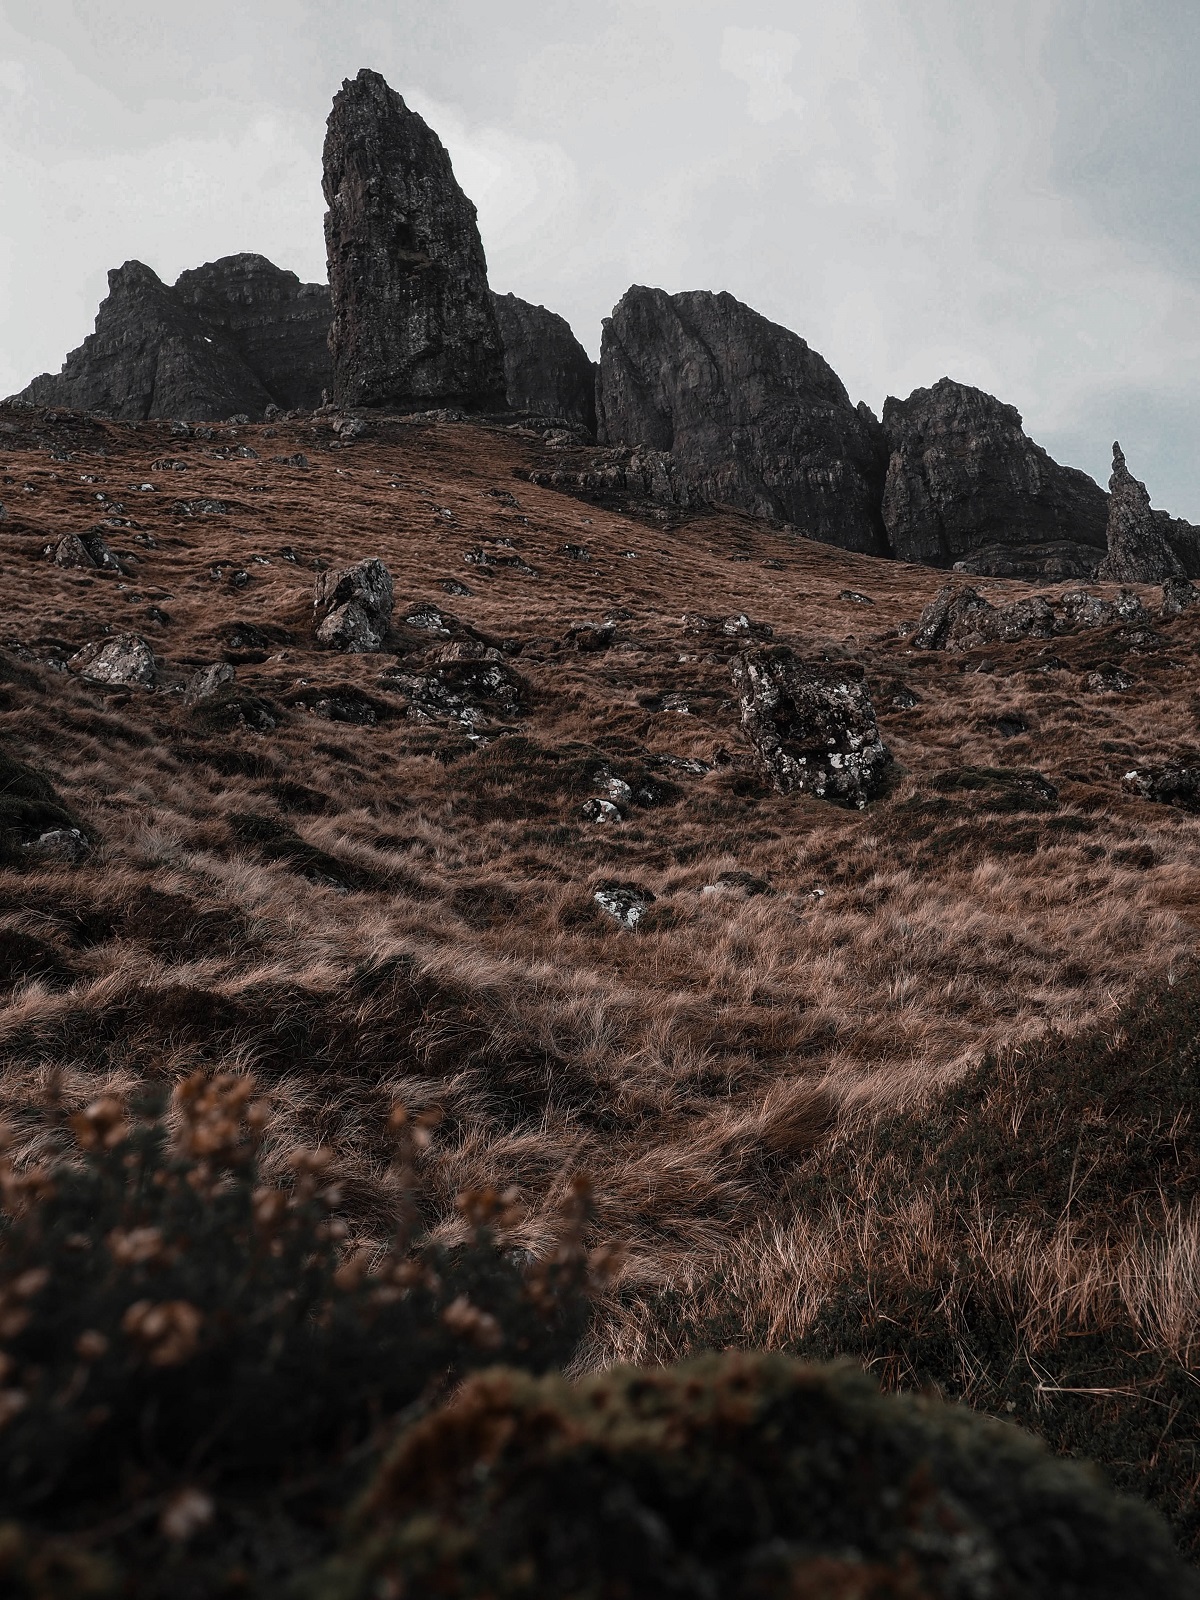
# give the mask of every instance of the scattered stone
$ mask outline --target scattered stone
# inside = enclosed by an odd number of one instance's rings
[[[447,152],[431,129],[378,74],[364,69],[335,96],[324,147],[323,190],[328,207],[325,228],[333,311],[329,343],[333,365],[333,401],[340,408],[387,405],[401,409],[433,406],[503,409],[505,397],[503,350],[473,205],[458,186]]]
[[[563,318],[541,306],[532,305],[512,294],[492,296],[503,347],[507,402],[512,410],[556,418],[594,437],[596,426],[595,391],[597,369]],[[566,443],[578,442],[568,433]],[[555,442],[544,436],[544,442]]]
[[[78,864],[91,853],[92,843],[80,828],[57,828],[45,832],[24,846],[25,851],[47,861],[58,861],[68,864]]]
[[[317,641],[326,647],[349,653],[373,653],[380,650],[387,634],[393,607],[394,585],[389,569],[378,558],[370,558],[345,569],[318,574],[314,592],[314,611],[324,615],[317,628]]]
[[[875,602],[869,597],[859,592],[849,589],[844,589],[838,593],[838,600],[861,605],[873,606]]]
[[[184,698],[185,704],[192,705],[213,697],[234,682],[236,675],[235,668],[227,662],[211,664],[198,669],[189,680],[185,688]]]
[[[1044,597],[1037,596],[998,609],[969,586],[946,585],[923,611],[910,641],[913,648],[920,650],[967,650],[988,643],[1008,642],[1029,637],[1052,637],[1055,631],[1056,619],[1054,609]]]
[[[1065,623],[1072,628],[1087,628],[1111,626],[1116,624],[1141,625],[1149,624],[1149,615],[1140,598],[1129,589],[1123,587],[1112,601],[1084,590],[1070,591],[1062,596],[1061,601]]]
[[[601,443],[660,453],[660,461],[643,463],[646,497],[662,505],[685,507],[690,499],[721,502],[789,524],[809,538],[881,556],[887,550],[880,510],[886,455],[882,430],[866,407],[854,407],[835,372],[801,337],[769,321],[727,294],[693,292],[673,295],[634,285],[604,323],[597,389],[598,433]],[[632,471],[633,462],[612,461],[612,467]]]
[[[276,456],[271,458],[274,463],[305,470],[310,467],[310,461],[302,451],[286,456]]]
[[[1131,476],[1119,443],[1114,443],[1107,527],[1108,554],[1097,574],[1102,580],[1126,583],[1160,583],[1169,578],[1183,579],[1185,575],[1183,566],[1166,541],[1151,506],[1145,485]]]
[[[510,718],[521,713],[526,687],[498,650],[474,640],[460,640],[442,648],[430,670],[419,674],[394,668],[380,678],[380,686],[405,695],[409,702],[409,715],[419,721],[457,721],[471,734],[486,729],[496,716]]]
[[[1132,688],[1135,680],[1124,670],[1112,663],[1102,663],[1084,678],[1084,687],[1089,691],[1095,693],[1122,693]]]
[[[802,662],[788,647],[777,646],[767,651],[747,650],[732,663],[733,682],[740,699],[742,727],[754,747],[760,763],[781,793],[800,791],[862,807],[880,789],[884,773],[892,758],[880,735],[862,669],[853,663]]]
[[[367,424],[359,417],[351,415],[335,417],[331,423],[332,431],[344,442],[350,442],[365,435],[367,431]]]
[[[616,635],[616,629],[613,625],[577,624],[569,628],[565,636],[565,642],[575,650],[585,653],[596,653],[606,651],[612,644]]]
[[[563,554],[574,560],[585,562],[589,562],[593,559],[587,547],[566,542],[561,548]]]
[[[893,689],[890,702],[893,708],[903,710],[912,709],[923,703],[923,697],[907,685],[897,684]]]
[[[450,630],[441,611],[431,603],[425,602],[417,605],[406,614],[404,620],[406,624],[419,630],[445,637],[449,636]],[[465,586],[459,586],[466,593]]]
[[[86,644],[68,660],[68,667],[89,681],[104,684],[152,687],[158,678],[154,654],[148,643],[138,635],[125,633]]]
[[[456,580],[450,579],[442,581],[440,587],[447,593],[453,596],[464,597],[469,597],[474,593],[468,586]]]
[[[882,416],[890,456],[881,506],[892,553],[899,559],[944,567],[962,563],[962,570],[983,576],[1090,577],[1106,547],[1107,499],[1101,487],[1081,471],[1060,466],[1024,433],[1020,412],[980,390],[945,378],[929,388],[915,390],[906,401],[888,397]]]
[[[1169,575],[1164,581],[1162,587],[1162,602],[1161,613],[1165,618],[1176,617],[1200,603],[1200,592],[1188,579]]]
[[[598,887],[593,893],[593,899],[599,908],[626,929],[631,931],[635,929],[656,900],[656,896],[646,888],[631,883],[610,883]]]
[[[104,539],[102,530],[94,529],[87,533],[65,535],[54,548],[53,560],[59,567],[121,571],[121,564]]]
[[[1123,783],[1131,792],[1146,800],[1174,806],[1189,811],[1200,811],[1200,767],[1190,767],[1176,762],[1139,768],[1124,774]]]
[[[189,500],[175,501],[172,507],[173,514],[190,517],[228,514],[230,508],[227,502],[214,498],[201,498]]]
[[[605,798],[593,797],[586,801],[581,808],[581,816],[586,820],[597,824],[606,825],[619,823],[623,820],[621,811],[615,803]]]
[[[739,893],[748,898],[766,894],[770,895],[774,892],[769,882],[748,872],[739,869],[723,872],[713,883],[702,886],[701,895],[719,895],[733,893]]]
[[[1027,720],[1021,713],[1011,712],[997,716],[991,720],[991,727],[1003,738],[1014,738],[1030,731],[1030,726]]]

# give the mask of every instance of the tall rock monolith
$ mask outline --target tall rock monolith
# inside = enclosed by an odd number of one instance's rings
[[[763,317],[728,294],[699,291],[670,295],[659,289],[631,287],[604,325],[597,395],[599,439],[605,444],[643,446],[666,453],[698,496],[791,524],[803,536],[878,556],[887,553],[880,506],[886,457],[880,425],[865,406],[855,407],[832,367],[799,336]]]
[[[1184,566],[1166,541],[1161,522],[1152,509],[1148,492],[1144,484],[1131,476],[1120,443],[1114,443],[1107,531],[1108,553],[1097,574],[1106,581],[1126,583],[1160,583],[1169,578],[1185,577]]]
[[[336,95],[328,122],[324,151],[325,230],[333,312],[330,336],[335,404],[413,409],[440,406],[499,410],[506,403],[503,350],[487,279],[487,266],[474,207],[455,179],[449,155],[434,132],[377,73],[364,69]]]

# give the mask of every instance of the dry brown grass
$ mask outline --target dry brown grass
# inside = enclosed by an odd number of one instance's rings
[[[800,1336],[822,1287],[875,1248],[871,1194],[845,1209],[838,1229],[789,1209],[785,1177],[832,1129],[857,1139],[873,1108],[915,1103],[998,1049],[1111,1019],[1136,988],[1186,964],[1195,949],[1200,819],[1127,799],[1119,780],[1132,759],[1160,759],[1197,741],[1194,680],[1200,617],[1163,624],[1164,648],[1128,659],[1136,684],[1126,696],[1086,696],[1082,674],[1123,648],[1111,631],[1054,641],[1065,670],[1037,672],[1039,643],[998,646],[966,658],[913,654],[894,630],[933,596],[945,576],[812,545],[741,517],[713,515],[668,532],[515,480],[514,469],[538,464],[536,443],[496,429],[383,422],[348,449],[319,420],[179,441],[165,427],[59,423],[10,413],[72,458],[58,461],[24,437],[0,456],[6,598],[0,641],[37,679],[0,687],[3,748],[46,771],[102,840],[88,863],[4,874],[0,931],[39,941],[58,968],[10,984],[0,1014],[1,1105],[27,1122],[36,1084],[55,1071],[78,1102],[216,1064],[252,1070],[273,1089],[275,1160],[300,1140],[334,1147],[359,1227],[381,1227],[396,1202],[374,1131],[394,1099],[446,1112],[433,1153],[434,1228],[455,1235],[454,1195],[489,1182],[520,1187],[527,1247],[544,1247],[570,1174],[586,1168],[596,1184],[598,1230],[625,1248],[622,1284],[590,1346],[590,1360],[670,1353],[671,1331],[646,1325],[643,1297],[666,1286],[701,1297],[722,1280],[782,1342]],[[894,790],[861,815],[762,790],[744,758],[722,643],[685,634],[680,617],[742,611],[802,647],[846,649],[865,664],[898,766]],[[459,730],[411,721],[378,681],[382,660],[317,653],[311,635],[312,560],[340,564],[373,554],[397,576],[398,613],[427,600],[485,637],[522,641],[513,663],[529,687],[521,737],[474,751]],[[1121,1242],[1079,1246],[1065,1220],[1049,1246],[981,1217],[975,1266],[1024,1309],[1034,1347],[1043,1324],[1121,1313],[1182,1361],[1196,1346],[1196,1214],[1174,1212]],[[108,628],[144,631],[163,661],[166,690],[224,651],[223,630],[237,620],[275,631],[257,662],[241,652],[237,683],[277,708],[274,731],[208,732],[177,694],[100,691],[45,665]],[[608,830],[581,821],[588,760],[621,770],[662,755],[715,761],[706,777],[663,768],[679,798]],[[41,555],[47,541],[95,522],[99,492],[121,501],[132,523],[110,539],[137,559],[136,576],[60,572]],[[1003,811],[991,792],[937,791],[936,774],[976,767],[1037,768],[1060,789],[1052,811]],[[316,882],[237,832],[245,814],[262,816],[332,861],[343,882]],[[372,727],[330,723],[295,704],[311,686],[352,685],[392,711]],[[591,889],[608,878],[642,883],[659,898],[645,928],[630,936],[594,911]],[[928,1196],[905,1221],[914,1272],[940,1283],[959,1269],[939,1255],[937,1206]],[[569,626],[628,610],[610,651],[584,655],[563,643]],[[539,575],[466,565],[464,551],[506,537]],[[771,893],[703,892],[734,869],[769,882]],[[223,498],[225,516],[182,517],[174,500]],[[643,701],[673,691],[690,697],[692,714],[651,710]],[[212,447],[250,443],[262,459],[218,459]],[[421,663],[434,643],[409,629],[406,661]],[[897,680],[923,697],[911,711],[889,705]],[[1004,739],[994,720],[1016,712],[1030,731]],[[314,462],[307,472],[269,460],[299,449]],[[993,582],[995,600],[1036,592],[1027,584]],[[872,608],[837,600],[846,587],[870,594]],[[160,456],[187,461],[188,471],[152,471]],[[565,543],[588,545],[590,563],[564,556]]]

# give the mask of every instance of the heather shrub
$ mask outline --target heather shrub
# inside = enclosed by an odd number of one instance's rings
[[[449,1404],[408,1428],[387,1457],[350,1522],[344,1551],[311,1586],[312,1600],[371,1600],[408,1595],[606,1600],[677,1596],[804,1600],[939,1600],[943,1597],[1021,1596],[1023,1600],[1193,1595],[1196,1584],[1152,1511],[1111,1493],[1090,1469],[1059,1461],[1018,1429],[927,1398],[881,1396],[867,1377],[847,1368],[812,1367],[781,1356],[725,1355],[658,1370],[617,1369],[577,1384],[497,1369],[472,1378]]]
[[[0,1573],[32,1595],[85,1592],[103,1579],[82,1557],[97,1553],[124,1574],[122,1594],[217,1593],[230,1574],[250,1592],[270,1593],[325,1541],[340,1504],[356,1486],[382,1428],[472,1368],[498,1359],[539,1369],[567,1358],[583,1326],[587,1266],[578,1244],[582,1197],[551,1260],[529,1267],[501,1247],[489,1229],[503,1203],[490,1193],[463,1197],[473,1237],[459,1249],[442,1249],[416,1234],[421,1147],[431,1138],[431,1119],[392,1113],[401,1226],[391,1243],[349,1250],[336,1175],[326,1151],[295,1149],[285,1183],[264,1178],[259,1140],[269,1112],[246,1075],[196,1076],[180,1086],[168,1108],[127,1107],[108,1097],[58,1123],[71,1142],[42,1166],[0,1164],[0,1480]]]

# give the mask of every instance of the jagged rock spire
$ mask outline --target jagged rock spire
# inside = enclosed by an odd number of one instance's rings
[[[1119,441],[1113,445],[1113,468],[1109,483],[1110,497],[1107,533],[1109,554],[1097,573],[1102,580],[1118,582],[1162,583],[1167,578],[1185,576],[1183,566],[1168,544],[1158,524],[1146,487],[1129,472]]]

